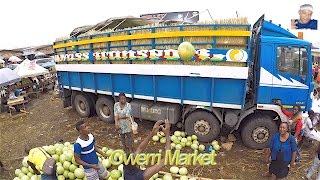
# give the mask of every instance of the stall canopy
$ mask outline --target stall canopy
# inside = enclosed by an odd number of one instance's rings
[[[46,69],[27,59],[26,59],[13,70],[22,78],[33,77],[46,74],[50,72]]]
[[[15,63],[23,61],[19,58],[15,56],[11,56],[8,60],[10,62]]]
[[[0,87],[9,85],[10,84],[20,81],[20,78],[17,73],[8,68],[3,68],[1,69],[0,70]]]
[[[139,18],[131,16],[127,16],[123,17],[120,17],[110,18],[95,25],[90,25],[78,27],[73,30],[70,35],[72,37],[76,37],[91,30],[100,31],[109,30],[107,29],[113,30],[117,30],[121,29],[137,27],[138,26],[142,26],[154,23],[154,21],[145,19],[146,18]]]

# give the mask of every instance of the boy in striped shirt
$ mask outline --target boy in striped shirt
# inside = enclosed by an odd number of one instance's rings
[[[75,161],[79,164],[83,166],[86,176],[87,180],[99,180],[100,177],[102,179],[107,176],[107,171],[101,163],[99,162],[98,157],[96,153],[97,152],[106,158],[107,156],[104,152],[95,146],[95,139],[93,135],[89,132],[89,129],[86,122],[82,120],[76,123],[76,129],[79,131],[80,135],[76,141],[74,145],[74,155]]]

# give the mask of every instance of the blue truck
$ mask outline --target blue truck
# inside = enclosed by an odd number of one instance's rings
[[[284,107],[289,109],[296,105],[300,105],[303,110],[309,110],[311,105],[310,95],[313,91],[314,86],[311,76],[312,67],[310,43],[300,39],[280,26],[266,21],[262,15],[253,26],[245,23],[214,24],[186,24],[136,27],[85,36],[74,37],[69,39],[56,41],[54,45],[57,75],[61,94],[63,98],[64,107],[73,106],[81,117],[88,117],[96,114],[101,120],[110,123],[114,121],[113,106],[119,93],[125,93],[132,106],[132,116],[137,119],[154,121],[167,118],[173,124],[181,127],[189,134],[196,134],[201,142],[209,142],[218,137],[222,128],[226,128],[231,132],[238,130],[245,145],[251,148],[261,149],[267,146],[272,136],[278,129],[278,122],[288,120],[276,102],[280,100]],[[184,41],[190,41],[196,49],[195,55],[188,61],[180,60],[177,48]]]

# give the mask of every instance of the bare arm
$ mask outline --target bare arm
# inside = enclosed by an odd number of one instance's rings
[[[86,166],[92,168],[96,169],[97,171],[99,169],[97,165],[95,164],[91,164],[87,163],[80,159],[80,155],[78,154],[74,154],[75,161],[80,165]]]
[[[101,149],[96,146],[95,147],[96,152],[97,152],[105,158],[108,156],[101,150]]]
[[[291,164],[290,162],[291,167],[294,166],[295,160],[297,156],[297,152],[293,152],[292,155]]]
[[[160,163],[147,168],[144,173],[144,180],[149,180],[153,175],[161,170],[165,165],[165,158],[161,159]],[[168,150],[170,150],[170,143],[171,145],[170,136],[170,126],[171,126],[169,121],[167,120],[166,119],[165,128],[162,127],[163,131],[165,134],[166,139],[165,152]]]
[[[164,122],[162,120],[158,120],[155,124],[152,130],[148,135],[138,147],[135,153],[138,154],[142,152],[146,147],[152,138],[153,134],[154,135],[158,132],[160,128],[160,124]]]

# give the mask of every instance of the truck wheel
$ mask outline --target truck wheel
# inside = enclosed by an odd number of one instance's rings
[[[81,117],[89,117],[92,111],[93,104],[92,103],[91,99],[87,96],[84,94],[77,94],[74,99],[74,106],[76,110]]]
[[[199,141],[204,142],[210,142],[214,140],[219,135],[220,131],[220,126],[218,121],[215,116],[214,116],[210,113],[203,111],[197,111],[192,113],[186,118],[185,123],[185,129],[188,135],[197,135]]]
[[[241,131],[242,140],[246,146],[247,146],[254,149],[262,149],[267,147],[273,135],[273,134],[277,132],[277,126],[276,124],[270,116],[266,115],[256,115],[249,117],[249,118],[245,123]]]
[[[96,112],[100,120],[101,120],[108,123],[114,122],[114,114],[113,110],[114,104],[113,99],[112,101],[110,97],[110,99],[106,97],[99,97],[96,103]]]

